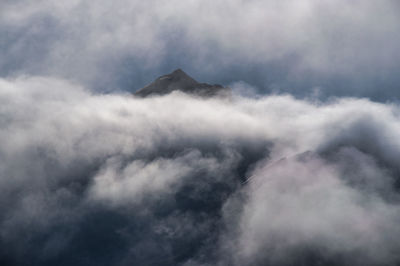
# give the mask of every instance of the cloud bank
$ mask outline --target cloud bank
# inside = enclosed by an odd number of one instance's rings
[[[304,265],[347,265],[364,266],[399,265],[400,235],[400,140],[399,74],[400,63],[400,4],[393,0],[316,1],[235,0],[145,1],[51,1],[4,0],[0,4],[0,173],[0,265],[235,265],[275,266]],[[181,67],[200,81],[229,85],[235,94],[229,99],[203,99],[177,92],[162,97],[136,98],[130,94],[158,76]]]
[[[76,84],[59,79],[44,77],[21,77],[0,80],[0,191],[0,262],[5,265],[295,265],[395,265],[399,263],[400,231],[399,173],[400,143],[397,136],[400,132],[399,105],[375,103],[366,99],[344,98],[323,102],[316,100],[300,100],[288,95],[281,95],[250,98],[235,96],[231,99],[200,99],[180,93],[173,93],[167,96],[139,99],[127,94],[98,94]]]
[[[369,97],[375,100],[386,101],[399,96],[398,83],[400,32],[399,3],[393,0],[375,1],[371,0],[339,1],[332,2],[311,0],[301,1],[222,0],[216,1],[165,1],[161,0],[141,1],[117,0],[112,2],[76,0],[65,3],[50,0],[34,1],[2,1],[0,11],[0,28],[2,55],[0,73],[2,77],[30,74],[62,77],[85,84],[95,90],[108,91],[117,88],[128,90],[138,90],[155,77],[181,67],[202,81],[229,84],[240,80],[257,87],[260,92],[283,91],[299,96],[308,95],[317,90],[322,97],[336,95]]]

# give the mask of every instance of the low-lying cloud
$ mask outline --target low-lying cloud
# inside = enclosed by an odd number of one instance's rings
[[[299,100],[288,95],[247,98],[235,95],[229,99],[202,99],[176,92],[166,96],[140,99],[128,94],[98,94],[64,80],[42,77],[0,79],[0,262],[5,265],[297,265],[396,265],[399,261],[400,236],[399,167],[400,143],[397,136],[400,132],[399,105],[375,103],[365,99],[343,98],[325,102],[314,100]]]

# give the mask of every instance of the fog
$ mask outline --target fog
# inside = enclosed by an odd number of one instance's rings
[[[398,187],[400,143],[397,136],[400,132],[399,105],[376,103],[366,99],[338,98],[323,102],[313,98],[300,100],[288,95],[274,95],[247,97],[236,94],[229,98],[199,98],[178,92],[159,97],[137,98],[124,92],[105,94],[94,92],[82,85],[57,78],[25,76],[0,80],[0,159],[0,238],[1,244],[0,261],[5,265],[280,265],[394,265],[399,262],[400,216]]]
[[[0,230],[0,265],[99,265],[268,266],[312,265],[399,266],[400,234],[400,108],[398,99],[400,79],[400,4],[394,0],[319,1],[315,0],[189,0],[185,1],[87,0],[53,1],[1,0],[0,5]],[[132,93],[177,68],[181,68],[198,81],[232,88],[232,94],[225,97],[199,97],[176,91],[164,96],[137,97]]]

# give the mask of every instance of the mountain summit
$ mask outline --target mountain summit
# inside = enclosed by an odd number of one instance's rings
[[[146,97],[152,95],[163,95],[171,93],[173,91],[181,91],[189,94],[193,94],[205,97],[210,97],[218,95],[226,95],[230,94],[230,89],[217,84],[212,85],[198,82],[188,75],[181,69],[177,69],[171,73],[160,77],[150,84],[135,92],[135,95],[141,97]]]

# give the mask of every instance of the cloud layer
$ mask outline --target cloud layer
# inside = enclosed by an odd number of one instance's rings
[[[127,94],[99,94],[91,92],[83,87],[60,79],[40,77],[20,77],[0,80],[0,193],[0,261],[6,265],[267,265],[394,265],[399,262],[400,208],[398,189],[400,143],[398,139],[400,129],[399,108],[396,104],[379,104],[364,99],[344,98],[325,103],[308,100],[297,100],[291,96],[269,96],[252,99],[235,96],[231,99],[201,99],[178,93],[139,100]]]
[[[379,100],[393,100],[393,96],[398,97],[398,79],[400,35],[399,6],[397,1],[388,0],[380,1],[366,0],[328,2],[311,0],[299,1],[222,0],[218,1],[165,1],[161,0],[141,1],[118,0],[114,2],[77,0],[66,3],[48,0],[34,2],[22,1],[2,1],[0,15],[0,32],[3,55],[0,65],[0,72],[3,77],[27,73],[68,78],[101,91],[119,88],[126,90],[137,90],[155,77],[181,67],[202,81],[227,84],[242,80],[257,87],[261,92],[288,91],[293,94],[303,96],[317,90],[322,97],[334,95],[364,96]]]

